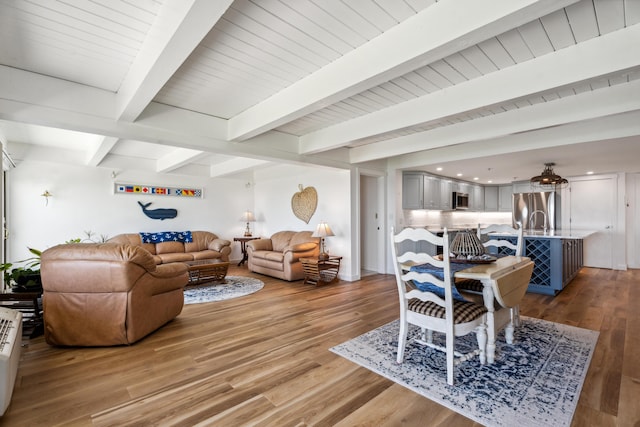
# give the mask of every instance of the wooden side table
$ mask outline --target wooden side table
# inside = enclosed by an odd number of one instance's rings
[[[23,336],[27,336],[33,338],[43,333],[42,298],[42,291],[24,292],[14,292],[10,289],[4,290],[0,289],[0,306],[21,311],[23,314],[22,320],[23,324]]]
[[[244,264],[248,259],[248,255],[246,249],[246,242],[253,240],[259,239],[261,237],[251,237],[248,236],[244,237],[234,237],[234,241],[239,241],[241,245],[241,251],[243,256],[241,260],[236,266],[240,266]]]
[[[301,258],[300,260],[302,264],[304,273],[304,284],[312,284],[317,285],[321,283],[330,283],[336,280],[338,273],[342,256],[331,256],[326,260],[320,260],[317,258]]]

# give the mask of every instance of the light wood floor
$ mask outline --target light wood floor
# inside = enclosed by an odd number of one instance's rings
[[[222,302],[186,306],[178,318],[140,342],[128,347],[63,349],[48,346],[41,337],[26,342],[11,405],[0,421],[1,426],[96,426],[197,425],[234,426],[245,425],[278,426],[475,426],[479,425],[327,350],[331,347],[398,318],[397,295],[393,275],[371,275],[358,282],[342,282],[319,288],[254,275],[266,282],[264,289],[252,295]],[[557,298],[527,294],[521,308],[521,314],[600,331],[598,344],[581,395],[572,426],[640,426],[640,270],[616,271],[584,268],[573,282]],[[242,268],[231,268],[229,275],[252,275]]]

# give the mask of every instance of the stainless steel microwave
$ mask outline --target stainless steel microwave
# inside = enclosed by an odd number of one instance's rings
[[[460,210],[464,210],[469,209],[469,193],[453,192],[452,203],[452,205],[453,209]]]

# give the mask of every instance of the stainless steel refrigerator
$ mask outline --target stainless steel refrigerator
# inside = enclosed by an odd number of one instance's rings
[[[544,230],[546,225],[546,230],[552,230],[556,229],[556,225],[560,226],[560,211],[559,194],[553,192],[513,193],[513,209],[512,220],[514,227],[520,222],[525,230]]]

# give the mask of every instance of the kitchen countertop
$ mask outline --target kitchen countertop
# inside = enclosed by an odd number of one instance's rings
[[[556,229],[554,230],[549,230],[545,232],[542,230],[525,230],[523,234],[524,238],[548,238],[583,239],[597,232],[594,230],[568,230]],[[455,226],[450,228],[446,227],[448,232],[453,232],[469,230],[475,230],[477,227],[467,227]],[[427,226],[426,229],[431,232],[435,233],[444,231],[444,227]]]
[[[549,230],[545,232],[542,230],[525,230],[522,235],[526,238],[549,238],[572,239],[583,239],[597,232],[593,230],[567,230],[558,229],[554,230]],[[515,235],[514,233],[509,235]]]

